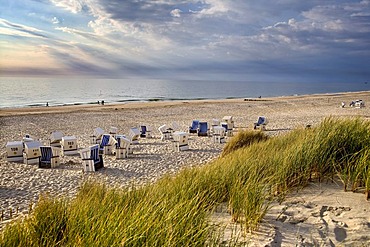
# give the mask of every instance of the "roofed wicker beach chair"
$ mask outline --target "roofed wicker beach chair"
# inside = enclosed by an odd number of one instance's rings
[[[194,120],[193,119],[192,124],[189,128],[189,133],[197,133],[198,131],[199,124],[199,120]]]
[[[161,134],[161,138],[162,142],[164,140],[170,140],[171,138],[171,134],[172,134],[167,125],[163,124],[165,125],[160,126],[158,129]]]
[[[99,145],[97,144],[81,150],[80,153],[82,161],[83,168],[85,172],[93,172],[98,170],[104,167],[103,158],[101,154],[99,154]]]
[[[42,146],[42,143],[38,141],[30,141],[28,142],[24,142],[24,148],[23,159],[25,164],[35,164],[39,163],[40,152],[40,148],[38,147]]]
[[[7,142],[6,147],[6,155],[7,161],[12,162],[23,162],[23,142],[21,141],[10,141],[12,142]]]
[[[216,143],[224,143],[225,141],[225,134],[226,130],[225,127],[219,126],[214,126],[213,129],[213,141]]]
[[[117,141],[116,146],[116,159],[120,159],[127,158],[131,153],[130,144],[131,146],[131,141],[123,135],[117,135],[116,138]]]
[[[133,144],[138,144],[139,142],[140,132],[138,128],[134,127],[131,127],[129,131],[128,138],[131,142]]]
[[[113,154],[113,147],[116,143],[117,142],[113,136],[109,134],[104,134],[101,139],[100,145],[99,146],[99,150],[100,154],[109,155]]]
[[[61,145],[63,153],[63,155],[74,155],[78,154],[77,138],[74,136],[65,136],[63,137],[62,138]]]
[[[175,151],[181,151],[188,150],[189,148],[188,141],[188,137],[189,133],[177,131],[173,133],[173,147]]]
[[[227,123],[229,131],[231,128],[231,130],[234,129],[235,125],[234,127],[234,121],[232,116],[225,116],[222,118],[222,122],[223,122]]]
[[[109,134],[110,134],[115,138],[118,131],[118,128],[116,127],[111,126],[110,129]]]
[[[39,158],[39,168],[56,168],[60,163],[60,158],[61,148],[49,146],[40,146],[40,152],[41,156]]]
[[[225,132],[228,137],[234,136],[233,135],[234,125],[234,121],[232,116],[224,116],[222,119],[221,126],[223,126],[224,127],[226,132]]]
[[[206,122],[199,122],[198,130],[197,132],[198,136],[208,136],[209,134],[208,123]]]
[[[104,133],[105,133],[103,129],[99,127],[98,127],[94,129],[93,134],[94,135],[90,136],[91,140],[91,144],[99,144]]]
[[[62,137],[64,136],[62,132],[60,131],[54,131],[50,134],[49,143],[50,141],[50,146],[58,147],[62,147],[61,146]]]
[[[254,129],[257,129],[259,126],[261,129],[262,130],[266,130],[266,126],[268,123],[268,121],[266,117],[264,116],[259,116],[257,121],[258,122],[254,123]]]
[[[143,138],[150,138],[151,136],[151,127],[147,125],[140,125],[140,137]]]
[[[211,132],[213,133],[214,131],[214,127],[220,126],[220,120],[218,119],[212,119]]]

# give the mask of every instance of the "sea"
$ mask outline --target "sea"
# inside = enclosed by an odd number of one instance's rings
[[[0,108],[28,107],[53,106],[73,105],[96,104],[103,101],[105,104],[118,103],[127,103],[137,101],[165,101],[209,99],[248,98],[300,95],[315,94],[323,94],[365,91],[370,91],[370,83],[364,82],[334,82],[330,83],[314,82],[256,82],[248,81],[182,80],[142,79],[126,79],[76,78],[52,78],[0,77]]]

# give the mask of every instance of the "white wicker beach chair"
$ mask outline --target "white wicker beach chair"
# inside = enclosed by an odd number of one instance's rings
[[[138,128],[134,127],[132,128],[130,128],[128,136],[128,138],[131,142],[133,144],[138,144],[139,142],[140,132]]]
[[[94,135],[90,136],[91,140],[91,144],[99,144],[101,140],[102,135],[105,133],[103,129],[99,127],[98,127],[94,129],[93,134]]]
[[[226,131],[224,127],[220,126],[214,126],[213,129],[213,141],[216,143],[224,143],[225,141],[225,133]]]
[[[62,137],[61,145],[63,153],[63,155],[73,155],[78,154],[78,150],[77,139],[75,136],[66,136]]]
[[[158,128],[158,129],[161,134],[161,138],[162,142],[164,140],[170,140],[171,138],[171,134],[172,134],[168,127],[166,126],[168,125],[163,125]]]
[[[12,162],[22,162],[23,160],[23,142],[21,141],[10,141],[12,142],[7,142],[6,147],[6,155],[7,161]]]
[[[259,126],[261,129],[262,130],[266,130],[266,126],[268,123],[268,121],[266,117],[264,116],[259,116],[257,121],[258,122],[254,123],[254,129],[257,129]]]
[[[98,170],[104,167],[103,159],[102,155],[99,154],[99,145],[94,145],[87,148],[81,150],[80,153],[82,161],[83,168],[85,172],[93,172]]]
[[[188,140],[188,136],[189,134],[185,132],[178,132],[178,131],[173,133],[173,146],[175,151],[182,151],[187,150],[189,149]]]
[[[50,146],[58,147],[62,147],[61,146],[62,137],[64,136],[62,132],[60,131],[55,131],[50,134],[49,142]]]
[[[40,152],[40,148],[38,147],[42,146],[42,143],[38,141],[31,141],[29,142],[25,142],[24,145],[24,151],[23,155],[24,163],[27,164],[38,164],[39,162]]]
[[[117,135],[116,138],[117,141],[116,146],[116,159],[121,159],[126,158],[132,153],[131,151],[130,144],[131,146],[131,141],[123,135]]]

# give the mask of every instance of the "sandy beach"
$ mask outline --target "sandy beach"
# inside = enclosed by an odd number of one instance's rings
[[[214,143],[212,137],[200,137],[190,134],[189,143],[190,151],[174,152],[170,141],[161,141],[158,127],[164,124],[171,125],[174,121],[180,126],[182,131],[187,131],[193,119],[210,122],[214,119],[221,119],[225,116],[233,116],[237,131],[243,129],[253,129],[253,124],[259,116],[267,116],[269,123],[266,128],[266,133],[271,136],[283,134],[294,129],[318,125],[325,117],[357,117],[370,118],[370,107],[366,105],[370,100],[370,92],[298,96],[255,99],[238,99],[128,103],[112,105],[97,105],[4,109],[0,109],[0,209],[3,215],[0,227],[7,223],[11,215],[26,214],[42,193],[48,193],[52,195],[74,197],[81,183],[87,179],[96,179],[104,182],[111,186],[125,187],[153,182],[165,174],[169,173],[174,174],[185,167],[200,166],[218,157],[222,150],[224,144]],[[251,246],[361,246],[361,242],[370,245],[370,204],[362,193],[343,192],[341,185],[326,182],[321,184],[312,184],[305,191],[289,196],[285,202],[280,205],[274,205],[266,216],[259,232],[251,236],[245,236],[245,241],[251,241]],[[58,130],[68,136],[72,135],[77,137],[79,148],[89,147],[90,137],[97,126],[108,132],[111,126],[118,127],[118,134],[128,134],[129,128],[138,126],[141,124],[150,125],[153,130],[153,138],[142,138],[134,148],[134,154],[126,159],[118,160],[113,156],[104,156],[105,168],[94,173],[83,173],[80,156],[61,156],[61,165],[55,169],[39,169],[37,165],[29,165],[6,161],[6,142],[21,140],[25,134],[29,134],[46,144],[51,132]],[[349,107],[350,102],[361,98],[366,103],[364,108]],[[228,222],[230,219],[222,209],[218,216],[218,222]],[[345,108],[340,107],[342,102],[346,103]]]

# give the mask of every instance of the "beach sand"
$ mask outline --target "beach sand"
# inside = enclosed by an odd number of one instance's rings
[[[266,132],[270,136],[283,134],[291,130],[319,124],[324,118],[332,116],[370,118],[370,107],[356,108],[348,106],[351,101],[361,99],[366,103],[370,101],[370,92],[350,93],[280,97],[273,98],[210,100],[135,103],[96,105],[5,109],[0,109],[0,209],[4,215],[0,227],[7,223],[10,217],[28,213],[31,207],[42,193],[49,193],[56,196],[66,195],[71,197],[75,195],[82,181],[89,179],[96,179],[109,185],[121,187],[151,183],[167,173],[174,174],[185,167],[200,166],[218,157],[222,150],[224,144],[213,143],[212,138],[191,135],[189,141],[190,151],[174,152],[170,141],[161,141],[158,127],[164,124],[171,125],[174,121],[186,132],[193,119],[211,122],[213,118],[220,119],[224,116],[233,116],[237,131],[243,129],[253,129],[253,124],[261,114],[269,119]],[[342,186],[331,183],[323,183],[310,185],[302,194],[291,195],[280,205],[274,205],[266,216],[258,232],[250,236],[245,236],[245,241],[251,241],[251,246],[283,246],[300,245],[304,246],[327,245],[355,245],[364,242],[370,246],[370,202],[365,201],[365,197],[362,193],[342,192]],[[111,126],[118,127],[118,134],[128,134],[129,128],[142,124],[150,125],[153,129],[154,138],[142,138],[135,147],[134,154],[127,159],[117,160],[112,156],[104,156],[105,168],[94,173],[83,173],[80,156],[65,156],[61,158],[61,165],[55,169],[38,169],[36,165],[29,165],[6,161],[6,142],[20,140],[27,133],[46,143],[51,132],[58,130],[67,135],[77,136],[79,148],[89,147],[94,128],[99,127],[108,132]],[[215,216],[218,222],[224,222],[231,225],[230,218],[221,210],[220,214]],[[346,106],[341,109],[341,102],[345,102]]]

